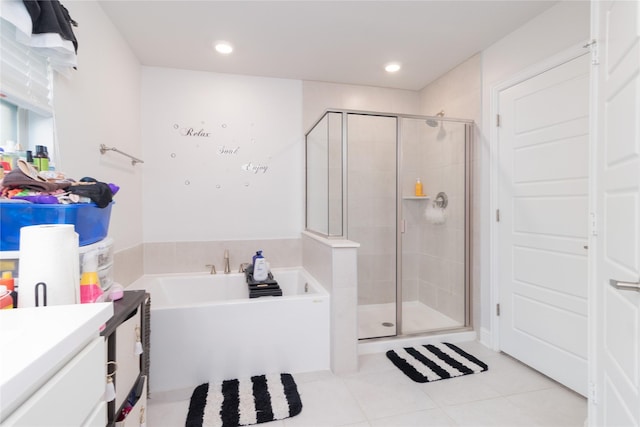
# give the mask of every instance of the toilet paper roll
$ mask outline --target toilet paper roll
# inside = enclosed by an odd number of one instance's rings
[[[19,294],[18,303],[20,307],[36,307],[36,290],[38,291],[38,306],[44,306],[44,292],[46,287],[46,305],[59,305],[79,303],[79,237],[72,224],[48,224],[22,227],[20,231],[19,282]],[[40,286],[36,289],[36,284],[43,282],[47,287]]]

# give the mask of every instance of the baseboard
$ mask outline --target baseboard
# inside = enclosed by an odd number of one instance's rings
[[[493,348],[492,343],[492,337],[491,333],[488,329],[483,327],[484,328],[480,328],[480,332],[479,341],[485,346],[489,348]]]

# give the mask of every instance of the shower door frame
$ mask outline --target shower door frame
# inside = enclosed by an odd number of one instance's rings
[[[396,122],[396,290],[396,330],[395,335],[359,339],[361,341],[374,342],[378,340],[384,340],[415,336],[438,334],[444,332],[466,331],[473,329],[472,321],[473,317],[472,300],[472,280],[471,275],[473,247],[471,228],[471,223],[473,192],[472,182],[473,140],[473,120],[447,117],[401,114],[361,110],[339,109],[326,109],[320,117],[311,128],[312,129],[327,115],[331,113],[341,113],[342,137],[341,145],[342,156],[342,237],[348,237],[348,118],[349,114],[395,118]],[[402,136],[402,122],[404,118],[408,119],[429,120],[460,123],[465,124],[464,183],[465,187],[464,196],[465,205],[464,210],[464,321],[463,326],[404,334],[402,316],[403,312],[402,251],[403,220],[402,185],[400,177],[403,165],[402,151],[403,147]],[[326,236],[333,239],[339,236]]]
[[[465,119],[403,114],[392,115],[398,118],[398,126],[396,139],[397,149],[397,163],[396,176],[397,186],[396,191],[397,199],[396,203],[397,217],[396,265],[401,267],[396,269],[396,337],[405,337],[438,334],[444,331],[448,332],[472,329],[472,309],[471,262],[473,253],[472,249],[471,230],[472,175],[473,121]],[[464,171],[465,175],[464,180],[465,189],[464,194],[465,205],[464,212],[464,325],[457,327],[439,329],[436,331],[424,331],[407,334],[403,333],[402,317],[403,311],[402,250],[403,221],[402,182],[398,177],[403,166],[402,149],[403,142],[402,137],[402,118],[424,120],[431,120],[462,123],[465,125],[465,150],[464,154],[465,164]],[[371,338],[366,341],[372,341],[378,338]]]

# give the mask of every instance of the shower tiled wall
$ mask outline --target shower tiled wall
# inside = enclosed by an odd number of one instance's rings
[[[442,224],[425,224],[422,230],[420,264],[421,272],[417,290],[419,300],[460,322],[464,321],[464,212],[464,149],[459,146],[465,139],[456,134],[463,131],[463,127],[445,124],[446,136],[440,141],[433,141],[425,146],[424,161],[429,170],[423,182],[426,193],[435,195],[440,191],[448,192],[449,200],[446,223]],[[473,119],[471,152],[473,161],[470,166],[472,186],[466,190],[471,193],[471,237],[470,241],[472,258],[470,272],[472,292],[478,296],[477,281],[472,279],[479,276],[478,224],[479,212],[472,207],[480,205],[480,193],[473,190],[477,178],[473,172],[477,167],[480,141],[478,127],[481,117],[481,54],[470,58],[420,91],[421,114],[433,116],[443,109],[446,117]]]
[[[408,151],[418,153],[404,157],[401,187],[404,195],[412,195],[416,178],[420,177],[428,194],[446,191],[449,196],[448,222],[444,225],[426,224],[424,214],[426,207],[424,200],[406,200],[401,203],[410,229],[412,220],[422,228],[403,234],[403,301],[419,300],[462,322],[464,321],[464,273],[461,255],[464,245],[464,232],[462,218],[464,206],[456,199],[457,187],[462,183],[463,175],[460,171],[463,151],[442,151],[442,144],[432,146],[425,144],[428,134],[421,140],[417,137],[426,125],[423,121],[417,121],[411,126],[403,126],[402,140]],[[480,123],[481,95],[481,55],[475,55],[419,92],[311,82],[303,82],[305,129],[328,107],[426,115],[433,116],[443,109],[446,117],[466,118]],[[390,212],[366,204],[363,195],[350,191],[349,211],[360,219],[349,238],[362,244],[359,253],[359,303],[384,303],[395,301],[395,287],[383,285],[384,280],[377,280],[393,271],[383,264],[394,257],[390,253],[376,252],[372,248],[377,241],[369,231],[379,231],[380,227],[373,225],[383,211],[388,215],[395,215],[395,200],[387,200],[387,206],[394,210]],[[392,186],[395,194],[395,177],[389,177],[383,185],[376,185],[373,177],[360,178],[362,192],[373,191],[382,198],[387,185]],[[395,247],[395,229],[387,232],[385,237],[376,238],[385,246],[384,252]],[[358,153],[360,157],[374,163],[381,161],[371,149],[364,145]],[[477,277],[479,264],[476,250],[472,274]],[[453,128],[446,128],[448,139],[455,137]],[[362,277],[368,274],[372,277],[381,274],[371,281]],[[429,163],[440,157],[439,163]],[[472,224],[478,222],[475,214]],[[477,124],[472,130],[477,134]],[[433,130],[437,136],[439,127]],[[477,206],[479,194],[475,194]],[[453,228],[453,223],[461,225]]]
[[[464,180],[465,124],[447,121],[434,128],[427,125],[424,120],[403,119],[403,216],[406,223],[406,230],[402,237],[403,265],[403,301],[419,301],[464,324],[465,297],[464,292],[464,221],[465,195]],[[442,223],[428,220],[427,211],[433,208],[433,201],[439,192],[445,192],[448,198],[448,205],[444,212],[445,218]],[[424,191],[430,199],[418,199],[406,198],[414,193],[414,185],[417,178],[421,179]]]

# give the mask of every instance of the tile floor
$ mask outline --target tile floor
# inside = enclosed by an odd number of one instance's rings
[[[302,412],[293,418],[262,424],[266,427],[327,426],[373,427],[378,426],[550,426],[564,427],[583,426],[587,415],[586,399],[509,357],[492,351],[476,342],[456,344],[490,365],[488,372],[424,384],[413,382],[388,361],[383,353],[361,355],[359,373],[347,375],[335,375],[329,372],[294,374],[303,404]],[[184,426],[189,402],[186,396],[182,399],[170,401],[154,399],[149,400],[147,423],[148,427],[163,427]]]

